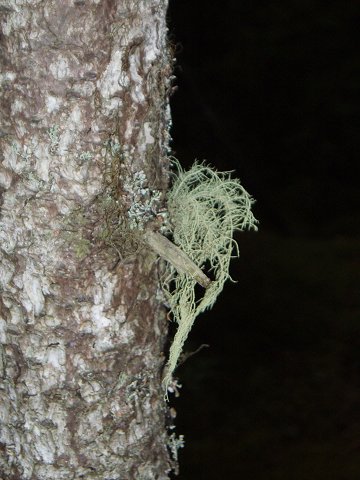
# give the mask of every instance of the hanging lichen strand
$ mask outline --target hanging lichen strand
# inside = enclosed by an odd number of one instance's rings
[[[241,185],[239,179],[232,179],[229,172],[219,172],[202,163],[195,163],[189,171],[184,171],[179,164],[175,162],[176,172],[174,182],[168,196],[168,207],[171,235],[175,244],[199,267],[207,270],[212,278],[210,285],[205,290],[201,299],[195,292],[196,279],[188,273],[180,271],[170,263],[167,264],[167,274],[163,282],[163,288],[174,319],[179,325],[171,347],[164,380],[166,391],[170,383],[185,341],[197,316],[206,309],[211,308],[222,290],[225,282],[230,278],[229,267],[231,258],[239,255],[238,246],[233,237],[235,230],[257,229],[257,222],[251,210],[253,199]]]

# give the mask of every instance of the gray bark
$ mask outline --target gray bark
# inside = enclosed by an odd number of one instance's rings
[[[167,450],[168,437],[165,426],[166,407],[161,381],[167,324],[158,287],[159,266],[155,255],[141,246],[141,230],[161,206],[167,185],[168,91],[171,68],[166,40],[166,0],[2,0],[0,7],[1,29],[0,185],[1,201],[0,240],[0,479],[147,479],[167,479],[172,463]]]

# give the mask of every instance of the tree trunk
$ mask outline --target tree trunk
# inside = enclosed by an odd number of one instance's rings
[[[159,266],[155,255],[142,246],[141,236],[146,223],[156,221],[167,186],[167,155],[169,118],[168,95],[171,67],[166,40],[166,0],[4,0],[0,6],[1,30],[1,144],[0,184],[1,202],[0,239],[0,389],[0,479],[108,479],[136,480],[165,479],[174,463],[168,456],[165,418],[167,409],[161,384],[167,323],[158,286]]]

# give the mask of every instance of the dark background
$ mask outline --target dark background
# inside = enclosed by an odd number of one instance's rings
[[[354,128],[358,119],[359,56],[355,46],[358,27],[358,1],[302,1],[198,0],[171,0],[169,11],[170,38],[175,46],[177,89],[172,98],[172,147],[177,158],[187,167],[196,159],[207,161],[220,170],[233,170],[257,201],[254,210],[260,222],[259,232],[238,234],[241,257],[232,263],[232,275],[238,283],[229,283],[212,311],[199,317],[185,347],[189,353],[204,343],[211,345],[188,359],[176,372],[183,386],[180,398],[170,400],[178,412],[176,433],[185,435],[185,448],[180,451],[180,480],[218,480],[223,478],[254,480],[358,480],[360,476],[360,308],[359,293],[360,241],[358,131]]]

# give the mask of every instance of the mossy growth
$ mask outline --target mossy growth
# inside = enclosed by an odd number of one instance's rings
[[[102,219],[97,226],[94,233],[95,237],[102,243],[116,251],[117,255],[122,258],[135,253],[138,249],[139,239],[136,231],[132,232],[131,231],[126,213],[127,209],[125,202],[125,193],[123,185],[125,174],[125,166],[126,160],[125,155],[117,139],[111,137],[104,143],[105,151],[105,172],[103,189],[96,199],[95,206],[98,217]]]
[[[100,192],[90,203],[76,208],[64,217],[62,223],[63,237],[69,245],[77,258],[83,259],[91,253],[94,247],[101,250],[105,247],[115,252],[115,256],[122,258],[137,251],[139,240],[137,232],[131,232],[127,218],[122,183],[123,153],[118,142],[111,137],[104,143],[103,153],[104,169],[103,185]],[[79,158],[80,162],[89,161],[94,157],[90,151],[80,153]]]
[[[97,236],[106,244],[115,249],[121,259],[134,254],[143,246],[143,233],[149,222],[155,219],[162,202],[160,191],[151,188],[143,170],[134,171],[130,169],[131,162],[127,154],[116,140],[110,138],[106,145],[106,163],[104,187],[97,200],[97,208],[102,218],[101,226],[97,229]]]
[[[163,200],[161,194],[158,190],[151,188],[143,170],[135,170],[131,168],[133,163],[126,149],[122,148],[119,142],[115,136],[110,136],[103,146],[104,174],[102,188],[95,198],[88,205],[76,208],[63,219],[63,230],[66,241],[70,244],[76,256],[81,259],[90,254],[94,246],[101,251],[107,251],[116,256],[119,261],[133,256],[144,246],[143,238],[145,229],[157,218]],[[84,152],[79,157],[80,162],[89,161],[94,157],[90,152]]]
[[[203,163],[195,163],[190,170],[184,171],[177,161],[173,161],[176,170],[172,187],[168,195],[167,204],[170,221],[169,234],[174,242],[197,266],[210,272],[212,281],[199,299],[194,276],[175,268],[171,263],[167,263],[167,274],[164,278],[162,286],[173,317],[178,324],[178,328],[171,346],[164,381],[166,391],[171,382],[173,373],[176,367],[186,339],[197,316],[213,305],[223,288],[225,282],[230,279],[229,266],[231,258],[239,255],[238,245],[233,237],[236,230],[257,229],[257,222],[251,210],[253,200],[237,179],[232,178],[229,172],[220,173]]]
[[[77,259],[82,260],[90,253],[91,247],[91,241],[85,236],[87,228],[88,220],[86,217],[85,212],[82,208],[77,208],[67,215],[64,218],[62,222],[62,236],[65,241],[71,248]]]
[[[91,243],[89,239],[78,237],[76,237],[71,240],[70,241],[76,257],[81,260],[85,258],[90,252],[91,247]]]

